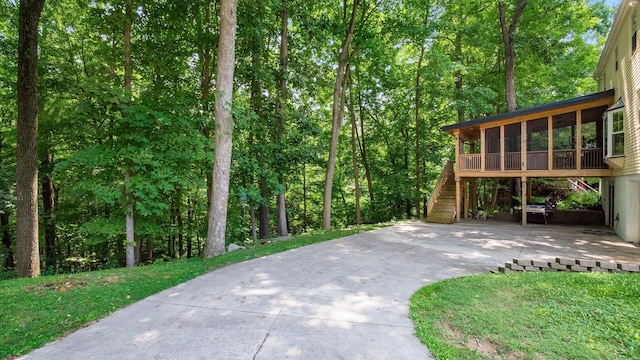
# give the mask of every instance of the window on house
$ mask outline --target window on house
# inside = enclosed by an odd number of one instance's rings
[[[623,107],[609,111],[607,117],[604,127],[605,147],[605,157],[624,156],[624,107]]]

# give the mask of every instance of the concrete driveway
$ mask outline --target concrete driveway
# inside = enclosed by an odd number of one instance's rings
[[[473,220],[450,225],[442,225],[411,222],[314,245],[233,265],[210,273],[150,297],[27,355],[26,359],[370,359],[431,359],[430,352],[415,338],[412,321],[408,317],[408,302],[411,295],[424,285],[447,278],[487,272],[514,258],[543,260],[561,257],[639,262],[640,250],[636,245],[625,243],[602,228],[572,227],[549,225],[531,225],[524,227],[517,224]]]

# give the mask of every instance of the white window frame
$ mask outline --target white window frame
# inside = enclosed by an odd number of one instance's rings
[[[624,144],[624,122],[625,116],[624,111],[624,107],[621,108],[609,111],[607,114],[606,120],[604,125],[605,149],[605,158],[614,157],[624,156],[624,145],[621,152],[616,152],[614,139],[622,137],[622,143]],[[617,131],[614,131],[614,119],[622,122],[622,129],[618,129]]]

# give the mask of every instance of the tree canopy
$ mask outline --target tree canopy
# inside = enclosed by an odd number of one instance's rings
[[[505,54],[499,7],[504,7],[508,20],[521,1],[385,0],[347,1],[251,0],[238,3],[232,102],[220,104],[229,111],[233,126],[225,236],[227,243],[251,243],[275,234],[303,233],[314,229],[418,217],[447,159],[453,156],[453,139],[439,130],[441,126],[507,111],[505,84]],[[211,173],[216,137],[215,77],[221,32],[220,1],[163,1],[47,0],[39,23],[38,102],[39,118],[37,155],[40,191],[40,249],[45,274],[125,265],[125,217],[133,216],[135,264],[202,254],[207,234],[209,200],[216,189]],[[597,85],[591,76],[614,11],[602,1],[528,0],[513,34],[515,99],[519,108],[594,92]],[[16,176],[18,100],[17,96],[19,7],[16,1],[0,0],[0,212],[2,244],[1,259],[5,269],[15,267],[16,233]],[[332,136],[335,143],[335,162],[329,184],[327,168]],[[129,48],[124,35],[125,23],[129,29]],[[323,223],[323,205],[331,220]]]

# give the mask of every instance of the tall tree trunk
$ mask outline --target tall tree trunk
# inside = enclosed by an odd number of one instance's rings
[[[42,164],[42,168],[47,170],[47,173],[42,179],[43,216],[45,237],[45,266],[57,269],[57,240],[54,215],[55,201],[55,190],[53,182],[48,172],[48,169],[52,166],[53,158],[51,154],[47,150],[47,153],[43,159]]]
[[[147,256],[146,258],[147,262],[152,263],[154,259],[153,256],[153,244],[151,238],[149,238],[146,243],[147,252]]]
[[[462,103],[464,99],[463,90],[463,81],[462,72],[460,69],[462,66],[463,59],[462,54],[462,32],[458,31],[456,34],[455,43],[455,59],[458,64],[457,70],[455,72],[455,98],[457,105],[458,123],[461,123],[465,121],[464,110]]]
[[[189,197],[188,196],[187,205],[188,208],[187,213],[188,232],[187,237],[187,258],[191,258],[193,256],[192,241],[194,224],[193,223],[193,212],[191,198]]]
[[[249,207],[250,221],[250,228],[251,238],[254,244],[257,240],[256,219],[255,214],[255,209],[254,207],[250,205]]]
[[[507,23],[505,5],[504,1],[499,1],[498,5],[502,36],[504,45],[505,55],[505,85],[507,105],[507,111],[509,112],[517,110],[515,82],[515,60],[516,56],[514,47],[515,41],[515,36],[518,24],[525,8],[528,4],[529,0],[517,0],[516,6],[510,23]]]
[[[360,145],[360,151],[363,164],[365,171],[365,175],[367,182],[367,186],[369,194],[370,201],[371,215],[371,219],[375,221],[375,204],[374,193],[372,183],[371,173],[369,163],[367,159],[366,140],[364,129],[364,122],[365,116],[364,105],[363,105],[360,92],[358,92],[358,98],[360,118],[360,130],[361,138],[358,138],[358,134],[356,131],[356,136]]]
[[[286,76],[288,65],[288,5],[287,0],[282,0],[281,27],[280,59],[279,80],[279,98],[277,107],[279,147],[283,150],[284,146],[286,116],[286,110],[287,88]],[[288,227],[286,213],[285,185],[284,178],[284,171],[280,171],[279,177],[279,181],[283,191],[277,195],[277,230],[279,236],[288,236]]]
[[[131,267],[135,266],[135,248],[134,250],[135,242],[134,219],[133,215],[134,209],[134,201],[128,198],[132,195],[128,184],[130,180],[131,174],[131,170],[127,170],[125,173],[125,192],[127,195],[127,204],[125,222],[126,234],[125,241],[126,245],[125,250],[126,267]]]
[[[18,277],[36,277],[40,275],[40,265],[38,235],[38,182],[37,141],[38,119],[37,78],[38,48],[38,24],[45,0],[21,0],[19,7],[18,77],[17,90],[18,117],[17,124],[16,213],[16,260]]]
[[[360,225],[362,223],[361,219],[360,196],[359,173],[357,158],[356,154],[357,154],[356,134],[357,128],[353,93],[351,89],[352,85],[351,81],[349,81],[349,108],[351,128],[351,142],[352,158],[353,172],[355,192],[355,215],[356,225]],[[348,68],[347,70],[349,73],[350,71]]]
[[[307,208],[307,184],[306,167],[306,163],[304,163],[303,166],[303,225],[305,233],[308,227]]]
[[[168,237],[167,244],[167,253],[170,258],[175,258],[175,222],[176,224],[175,210],[172,205],[170,210],[169,225],[169,226],[171,230]]]
[[[252,61],[251,84],[251,106],[258,119],[256,125],[263,121],[267,119],[263,116],[262,105],[262,93],[261,82],[259,72],[261,68],[262,39],[256,33],[252,40]],[[266,177],[268,163],[265,159],[266,155],[264,152],[258,152],[257,155],[258,162],[262,168],[258,176],[258,183],[261,197],[261,201],[258,207],[259,235],[260,240],[269,238],[269,203],[270,193]],[[257,142],[262,146],[266,143],[265,132],[261,128],[256,134]],[[250,131],[254,133],[255,126]]]
[[[178,236],[178,255],[181,259],[184,255],[184,230],[182,212],[180,205],[178,202],[176,212],[177,210],[177,214]]]
[[[278,236],[288,236],[288,225],[286,211],[286,203],[284,183],[282,181],[281,185],[283,185],[282,192],[278,194],[276,199],[277,211],[277,226]]]
[[[492,214],[494,210],[496,205],[499,187],[499,182],[496,178],[494,181],[491,193],[491,198],[490,205],[488,205],[486,210]]]
[[[135,237],[136,241],[134,248],[134,262],[136,266],[141,264],[142,258],[142,244],[143,240],[142,237],[137,234],[134,234],[134,239]]]
[[[218,59],[216,81],[215,120],[216,118],[215,153],[213,172],[214,191],[211,196],[211,205],[209,213],[207,237],[203,256],[208,258],[225,253],[225,240],[226,224],[229,189],[229,178],[232,148],[232,135],[233,129],[232,112],[233,81],[235,66],[235,55],[236,15],[237,0],[221,0],[220,17],[220,33],[218,51]]]
[[[254,245],[257,241],[258,235],[257,237],[256,223],[255,208],[251,200],[248,204],[249,208],[250,224],[250,235]],[[254,148],[254,131],[250,125],[248,140],[249,153],[249,157],[252,157],[253,155],[252,149]],[[254,179],[253,172],[251,172],[248,179],[247,183],[252,186],[254,183]]]
[[[421,132],[420,109],[420,93],[421,79],[420,74],[425,52],[425,46],[422,44],[416,72],[415,97],[415,162],[416,184],[415,202],[416,212],[416,218],[421,219],[421,170],[420,166],[421,162],[421,151],[420,146]]]
[[[356,138],[355,133],[356,129],[355,116],[352,112],[351,115],[351,136],[352,154],[353,174],[354,178],[355,194],[355,210],[356,224],[359,225],[362,223],[361,218],[360,195],[359,175],[357,159],[356,154]]]
[[[266,180],[263,174],[259,181],[259,185],[261,197],[263,202],[259,205],[258,209],[259,231],[259,239],[265,239],[269,238],[269,193],[267,184]]]
[[[403,155],[404,161],[404,169],[403,169],[407,183],[411,182],[410,181],[409,176],[409,152],[408,145],[410,141],[409,133],[403,127],[402,134],[404,139],[403,144],[404,151]],[[412,208],[412,204],[409,198],[405,198],[405,206],[406,214],[407,218],[411,218],[412,214],[411,210]]]
[[[515,7],[511,21],[508,25],[507,23],[505,5],[504,1],[500,0],[498,4],[499,13],[499,17],[505,53],[505,70],[505,90],[507,106],[507,112],[516,111],[517,107],[515,81],[515,60],[516,56],[514,48],[515,40],[515,35],[520,18],[524,10],[528,3],[528,0],[517,0],[516,9]],[[520,187],[519,178],[511,179],[511,186],[516,188],[519,192]]]
[[[366,139],[364,128],[365,115],[365,111],[361,93],[362,92],[358,91],[358,102],[360,122],[360,136],[356,130],[356,137],[358,142],[363,165],[365,171],[365,175],[367,182],[367,187],[369,195],[370,201],[371,216],[371,220],[375,222],[376,218],[375,204],[375,200],[373,188],[370,168],[367,156]],[[356,73],[359,74],[358,67],[356,64]]]
[[[176,186],[175,191],[176,193],[174,203],[174,211],[177,222],[178,240],[178,245],[177,256],[181,259],[184,255],[184,222],[182,214],[183,211],[182,206],[182,190],[180,186]]]
[[[357,10],[360,0],[354,0],[349,27],[342,45],[338,60],[338,66],[336,79],[333,96],[332,125],[332,130],[325,182],[323,201],[323,218],[322,223],[323,229],[327,230],[331,228],[331,207],[333,180],[337,151],[338,140],[342,119],[341,115],[342,111],[340,108],[342,103],[345,70],[351,42],[355,28],[355,24],[357,15]],[[344,10],[346,13],[346,6]]]
[[[131,267],[135,266],[135,248],[134,211],[135,203],[128,184],[132,175],[131,169],[125,170],[125,196],[127,203],[127,209],[125,217],[126,231],[126,266]],[[126,0],[125,5],[124,36],[124,58],[125,62],[124,75],[124,89],[129,99],[131,95],[132,83],[131,43],[131,28],[132,6],[132,0]]]

